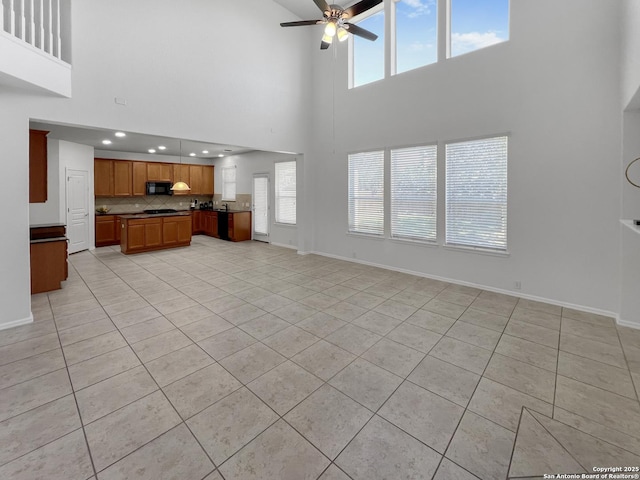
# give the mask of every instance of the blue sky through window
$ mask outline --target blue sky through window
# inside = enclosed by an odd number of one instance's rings
[[[456,56],[508,40],[509,36],[509,0],[451,0],[451,56]]]
[[[372,41],[353,35],[354,46],[353,66],[354,70],[354,87],[373,82],[384,78],[384,44],[385,40],[384,31],[384,11],[381,11],[368,17],[361,21],[357,22],[358,26],[368,30],[378,35],[378,40]]]
[[[396,74],[437,62],[437,0],[401,0],[395,3],[396,13]]]

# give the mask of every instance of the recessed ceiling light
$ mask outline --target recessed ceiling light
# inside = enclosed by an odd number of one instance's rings
[[[156,153],[156,150],[154,149],[149,149],[148,152],[151,153]]]
[[[162,145],[157,147],[159,148],[157,149],[161,150],[165,150],[166,148],[167,147]]]
[[[223,154],[219,154],[218,157],[224,157],[224,155]]]
[[[101,142],[105,145],[109,145],[112,144],[112,141],[107,139],[106,139]]]
[[[126,133],[122,132],[116,132],[115,135],[117,137],[125,137],[126,135]]]
[[[195,153],[191,153],[190,152],[189,156],[193,157],[197,155]]]
[[[207,154],[210,152],[207,150],[203,150],[202,152],[203,154]]]

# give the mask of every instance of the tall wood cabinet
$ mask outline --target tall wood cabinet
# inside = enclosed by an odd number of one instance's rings
[[[146,195],[147,169],[146,162],[136,162],[132,162],[132,192],[133,196],[142,196]]]
[[[47,147],[47,137],[48,131],[34,130],[29,130],[30,137],[29,150],[29,203],[43,203],[47,201],[47,164],[48,160]]]
[[[96,158],[94,161],[94,193],[96,197],[112,197],[114,194],[114,183],[113,160]]]

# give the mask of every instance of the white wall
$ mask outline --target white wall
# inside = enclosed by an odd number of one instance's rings
[[[636,0],[622,0],[621,18],[622,52],[621,58],[622,70],[622,102],[624,107],[637,109],[640,108],[640,96],[639,92],[640,82],[640,3]]]
[[[513,290],[515,280],[522,282],[522,290],[516,293],[608,312],[617,312],[618,280],[621,133],[618,31],[619,13],[615,4],[593,0],[511,2],[511,41],[348,91],[346,48],[340,44],[336,58],[331,52],[314,65],[313,142],[311,152],[304,156],[314,181],[305,187],[314,189],[312,213],[316,218],[313,237],[308,238],[317,252],[351,258],[354,253],[361,260],[502,290]],[[505,133],[510,134],[508,257],[496,257],[441,247],[426,247],[386,240],[371,240],[347,234],[347,153],[376,148],[401,146]],[[440,206],[440,226],[445,212]]]
[[[280,151],[304,151],[308,135],[306,120],[310,80],[310,59],[305,47],[309,32],[305,29],[282,29],[278,24],[288,13],[272,1],[252,0],[225,2],[218,0],[188,0],[178,3],[167,0],[110,1],[84,0],[72,3],[73,97],[69,99],[31,94],[5,88],[0,91],[0,153],[5,160],[5,173],[12,179],[11,186],[1,189],[2,204],[16,206],[0,213],[0,218],[13,227],[2,232],[2,268],[0,272],[0,327],[30,318],[28,231],[28,119],[134,132]],[[126,107],[114,103],[115,96],[127,99]],[[238,25],[244,25],[239,35]]]
[[[279,224],[275,222],[275,162],[297,160],[297,171],[302,163],[301,156],[282,153],[255,151],[244,154],[230,156],[214,160],[215,173],[214,182],[214,190],[217,194],[222,192],[222,167],[236,166],[236,188],[237,194],[253,194],[253,174],[268,174],[270,186],[269,200],[270,204],[270,210],[269,227],[270,233],[269,237],[270,243],[283,246],[289,246],[293,248],[298,248],[298,227],[303,219],[297,216],[298,225],[294,226]],[[298,183],[298,196],[304,190],[304,186]]]

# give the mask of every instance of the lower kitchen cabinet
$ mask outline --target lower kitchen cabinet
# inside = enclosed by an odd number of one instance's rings
[[[117,220],[117,216],[113,215],[96,215],[95,220],[95,243],[96,247],[112,245],[119,243],[119,232],[117,227],[119,227]]]
[[[251,240],[251,211],[241,212],[209,211],[205,211],[193,212],[200,214],[201,223],[200,227],[197,231],[209,236],[235,242],[240,241]]]
[[[192,221],[191,215],[177,215],[175,216],[168,216],[144,218],[137,218],[133,216],[121,216],[122,227],[121,232],[121,251],[126,254],[156,250],[181,246],[187,246],[191,244]]]
[[[232,213],[228,213],[228,222],[227,226],[228,230],[228,239],[235,242],[242,241],[251,240],[251,212],[236,212]]]
[[[219,238],[218,229],[218,212],[212,211],[202,211],[202,230],[204,234],[212,237]]]
[[[33,294],[55,290],[61,288],[61,282],[67,279],[68,275],[66,226],[58,224],[32,226],[30,230],[31,293]]]

